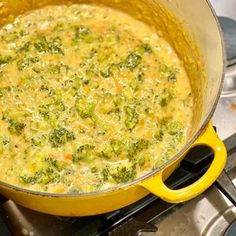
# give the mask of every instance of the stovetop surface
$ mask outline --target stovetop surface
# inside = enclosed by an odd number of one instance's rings
[[[11,201],[0,198],[0,216],[0,236],[22,235],[39,236],[64,236],[77,235],[81,236],[94,235],[109,235],[113,236],[120,235],[137,235],[154,236],[180,236],[211,236],[226,235],[227,230],[227,236],[236,235],[236,231],[235,227],[229,227],[230,223],[234,222],[233,226],[236,226],[236,209],[220,190],[216,186],[212,186],[209,190],[195,199],[186,203],[175,205],[164,202],[151,195],[140,201],[126,208],[105,215],[79,218],[70,218],[50,216],[32,211],[16,205]],[[211,161],[212,155],[210,151],[202,149],[202,151],[196,150],[186,158],[182,165],[168,181],[169,186],[175,187],[179,187],[192,181],[200,176],[207,168]],[[236,133],[236,95],[223,96],[220,100],[213,118],[213,123],[217,128],[218,135],[224,140]],[[235,0],[227,0],[228,10],[224,11],[221,0],[212,0],[221,18],[222,25],[225,24],[225,20],[228,16],[236,22],[236,13],[232,6],[236,7]],[[227,170],[231,179],[236,185],[236,150],[230,154]],[[236,37],[233,46],[227,46],[228,51],[227,54],[231,61],[236,56],[231,49],[235,46],[236,50]],[[227,147],[232,149],[232,145],[236,143],[236,136],[228,140]],[[201,161],[197,165],[193,160],[197,154]],[[232,87],[232,80],[236,85],[236,78],[231,78],[230,86]]]

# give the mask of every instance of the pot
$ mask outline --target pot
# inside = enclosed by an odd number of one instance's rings
[[[194,117],[188,143],[185,146],[178,154],[159,168],[144,176],[126,184],[104,191],[81,194],[53,194],[31,191],[16,187],[0,181],[0,191],[3,195],[19,204],[37,211],[56,215],[67,216],[83,216],[99,214],[112,211],[130,204],[144,197],[151,192],[166,201],[173,203],[177,203],[189,200],[195,197],[203,192],[212,185],[222,171],[226,162],[226,151],[222,142],[217,136],[210,121],[218,101],[222,87],[224,66],[224,53],[221,34],[217,20],[209,3],[205,0],[189,0],[187,3],[179,0],[137,0],[133,1],[119,0],[99,0],[98,2],[122,10],[147,23],[152,25],[162,32],[163,36],[175,49],[184,64],[190,79],[194,96]],[[198,180],[192,184],[184,188],[176,190],[169,189],[164,182],[178,166],[190,148],[198,145],[205,145],[210,147],[214,152],[214,158],[207,172]],[[1,24],[11,21],[15,16],[28,10],[54,3],[61,3],[67,1],[44,0],[39,2],[30,0],[6,0],[0,4],[0,14]],[[94,0],[77,0],[76,2],[80,2],[90,3]]]

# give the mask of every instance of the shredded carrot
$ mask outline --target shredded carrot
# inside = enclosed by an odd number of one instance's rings
[[[67,160],[72,160],[72,154],[71,153],[67,153],[65,154],[64,155],[64,159]]]
[[[115,77],[114,79],[116,90],[117,93],[121,93],[123,89],[123,87],[118,81]]]

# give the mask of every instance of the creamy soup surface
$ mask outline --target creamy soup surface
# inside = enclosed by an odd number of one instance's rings
[[[88,5],[61,5],[59,6],[49,6],[26,13],[0,29],[0,180],[26,189],[54,193],[80,193],[107,189],[130,181],[159,167],[178,152],[186,143],[191,126],[193,101],[189,79],[182,63],[170,45],[159,35],[155,29],[119,11],[102,6]]]

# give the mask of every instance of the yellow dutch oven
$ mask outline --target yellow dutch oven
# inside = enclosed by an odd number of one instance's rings
[[[121,186],[103,191],[96,192],[85,194],[50,194],[31,191],[12,186],[4,182],[0,182],[0,193],[19,204],[37,211],[58,215],[67,216],[83,216],[99,214],[115,210],[128,205],[144,197],[151,192],[166,201],[173,203],[183,202],[192,199],[203,192],[212,185],[222,171],[226,162],[227,154],[223,143],[217,136],[210,122],[212,116],[218,101],[223,83],[224,57],[221,33],[215,16],[207,0],[190,0],[186,1],[180,0],[134,0],[130,1],[122,0],[100,0],[96,1],[88,0],[78,0],[73,2],[82,3],[88,3],[95,2],[113,7],[128,13],[141,20],[156,27],[172,45],[184,63],[187,72],[191,80],[192,89],[194,94],[194,116],[191,133],[189,140],[185,147],[175,156],[161,167],[140,178]],[[176,190],[169,189],[164,182],[179,165],[188,150],[196,145],[205,145],[210,147],[214,152],[214,158],[212,164],[204,175],[194,183],[184,188]],[[10,21],[17,15],[26,11],[49,4],[64,3],[69,1],[59,1],[47,0],[43,1],[23,0],[19,1],[13,0],[6,0],[0,2],[0,25]]]

